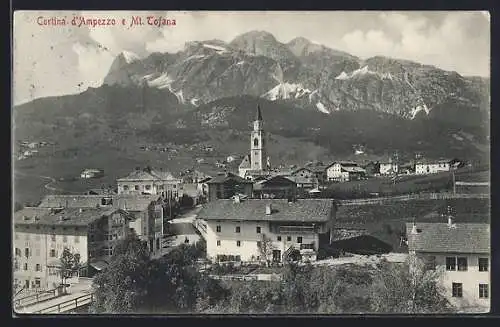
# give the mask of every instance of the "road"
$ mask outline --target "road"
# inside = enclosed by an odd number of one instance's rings
[[[14,173],[21,176],[28,177],[33,177],[43,179],[48,181],[44,186],[44,188],[51,191],[69,193],[73,194],[77,194],[76,192],[72,192],[59,188],[57,188],[50,185],[53,184],[57,182],[55,178],[47,176],[38,175],[28,174],[15,170]]]
[[[188,240],[188,244],[195,244],[200,238],[199,233],[193,225],[194,220],[195,220],[198,213],[201,209],[201,206],[197,206],[197,207],[191,210],[174,219],[170,220],[170,227],[169,227],[173,234],[173,236],[169,236],[165,238],[164,242],[164,246],[168,247],[177,246],[181,244],[186,243],[186,239]]]

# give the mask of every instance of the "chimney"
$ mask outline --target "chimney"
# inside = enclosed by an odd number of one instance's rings
[[[272,207],[271,204],[266,204],[266,206],[265,211],[266,215],[271,215],[272,211]]]
[[[416,223],[413,223],[412,227],[411,234],[418,234]]]

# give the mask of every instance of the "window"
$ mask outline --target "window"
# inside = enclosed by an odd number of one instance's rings
[[[281,241],[282,240],[281,236],[277,236],[277,241]]]
[[[261,233],[261,227],[257,226],[256,229],[256,233],[259,234]]]
[[[449,271],[455,271],[456,269],[456,257],[446,257],[446,270]]]
[[[63,235],[63,242],[66,243],[67,241],[67,236],[65,235]]]
[[[302,243],[302,237],[298,236],[300,237],[297,237],[297,243]]]
[[[136,185],[134,186],[135,190],[139,190],[139,185]]]
[[[36,264],[36,266],[35,270],[37,271],[41,271],[41,265],[40,264]]]
[[[291,236],[287,236],[287,241],[291,241]]]
[[[174,184],[173,187],[175,190],[177,186]]]
[[[28,289],[30,284],[29,281],[30,280],[25,280],[25,288]]]
[[[435,270],[436,268],[436,257],[434,256],[428,256],[426,259],[425,266],[427,270]]]
[[[151,189],[151,185],[146,185],[145,188],[146,190],[150,190]]]
[[[50,252],[50,257],[56,257],[56,250],[55,249],[51,249]]]
[[[452,283],[452,297],[461,297],[463,296],[462,289],[462,283]]]
[[[242,246],[241,245],[241,241],[237,240],[239,241],[236,241],[237,248],[238,247]]]
[[[74,237],[74,241],[75,243],[79,243],[79,236],[77,235],[75,236]]]
[[[240,233],[240,226],[236,226],[235,231],[236,233]]]
[[[54,241],[55,243],[56,239],[56,235],[51,235],[51,241]]]
[[[488,271],[488,264],[489,266],[488,260],[489,262],[488,258],[479,258],[478,263],[479,267],[479,271],[484,272]]]
[[[35,278],[35,286],[36,288],[40,288],[41,287],[41,283],[40,278]]]
[[[219,240],[217,240],[217,246],[221,246],[221,241]]]
[[[488,284],[479,284],[479,298],[488,298],[489,296],[488,288]]]
[[[24,270],[27,271],[28,269],[28,264],[26,263],[24,263]]]
[[[259,142],[258,143],[258,138],[255,138],[254,141],[254,146],[257,147]]]
[[[21,256],[22,254],[22,253],[21,249],[17,248],[15,248],[15,255],[17,256]]]
[[[124,191],[128,191],[129,190],[129,186],[128,185],[124,185],[123,188]]]
[[[157,187],[161,190],[165,189],[164,188],[164,185],[160,185]]]
[[[222,226],[218,225],[216,227],[216,232],[220,232],[219,233],[221,232],[221,227]]]
[[[28,257],[29,257],[30,252],[29,248],[25,248],[25,256]]]
[[[457,258],[458,266],[458,271],[467,271],[467,258],[465,257],[459,257]]]
[[[261,241],[257,241],[256,243],[258,248],[260,249],[262,244]]]

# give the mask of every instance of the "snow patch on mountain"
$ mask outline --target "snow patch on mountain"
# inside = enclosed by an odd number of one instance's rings
[[[170,92],[171,91],[170,86],[173,81],[165,72],[164,74],[163,74],[152,80],[148,81],[148,85],[151,87],[155,87],[159,89],[169,88]]]
[[[305,96],[307,94],[311,94],[311,91],[309,89],[305,88],[300,84],[288,83],[281,83],[276,86],[262,96],[270,100],[298,98]]]
[[[208,44],[204,44],[206,43],[202,44],[204,47],[209,48],[215,50],[219,53],[223,53],[229,51],[226,48],[219,46]]]
[[[316,105],[317,109],[322,112],[327,114],[331,114],[330,113],[321,102],[317,102]]]
[[[335,79],[340,80],[345,80],[350,78],[350,76],[346,73],[343,71],[336,77],[335,78]]]
[[[340,80],[345,80],[350,79],[356,77],[368,75],[376,75],[380,77],[382,79],[386,79],[393,80],[393,77],[391,73],[379,73],[369,70],[368,66],[362,66],[364,67],[355,70],[349,73],[342,71],[339,75],[335,77],[335,79]]]
[[[194,59],[200,59],[206,57],[205,55],[192,55],[188,57],[183,61],[188,61]]]
[[[134,62],[140,60],[140,57],[136,54],[132,52],[125,50],[121,53],[126,62],[129,64]]]

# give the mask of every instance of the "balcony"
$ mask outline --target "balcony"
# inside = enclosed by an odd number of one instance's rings
[[[278,226],[276,229],[276,233],[279,234],[294,234],[298,233],[303,234],[312,233],[316,233],[318,229],[316,226]]]

